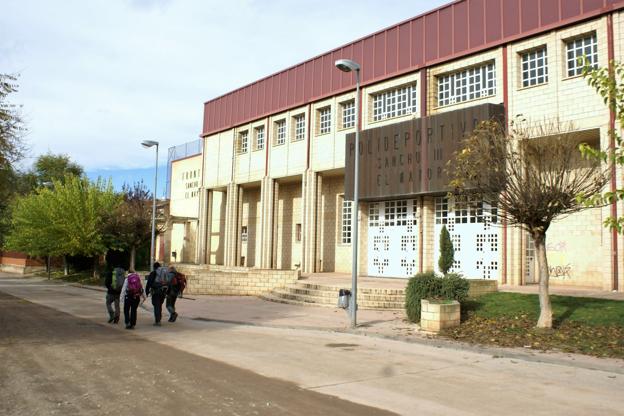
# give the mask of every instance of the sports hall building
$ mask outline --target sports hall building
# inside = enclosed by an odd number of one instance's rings
[[[353,238],[353,159],[360,156],[359,267],[361,276],[407,278],[421,271],[437,269],[439,232],[444,224],[449,229],[456,253],[453,270],[472,278],[497,280],[500,284],[523,285],[539,280],[531,240],[525,232],[496,220],[495,207],[462,198],[448,198],[445,166],[459,142],[480,120],[503,116],[508,121],[519,115],[535,122],[556,119],[563,123],[571,121],[584,140],[609,148],[608,130],[614,126],[614,117],[582,76],[577,58],[584,55],[598,67],[624,58],[624,0],[458,0],[317,56],[204,103],[201,153],[171,162],[172,246],[178,260],[220,270],[299,270],[303,273],[350,273]],[[624,290],[624,239],[601,225],[607,215],[623,215],[622,203],[603,208],[586,210],[556,222],[548,231],[547,247],[552,284],[608,290]],[[361,108],[355,108],[355,74],[338,71],[333,62],[344,57],[361,64]],[[361,113],[361,148],[356,153],[354,144],[356,111]],[[606,190],[623,184],[623,175],[618,169]]]

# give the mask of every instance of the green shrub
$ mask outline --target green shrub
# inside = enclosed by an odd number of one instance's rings
[[[443,277],[439,277],[432,271],[420,273],[410,279],[406,288],[405,301],[406,313],[410,322],[420,322],[420,317],[421,307],[420,303],[421,299],[444,300],[455,300],[462,302],[468,297],[469,284],[468,280],[455,273],[448,274]]]
[[[440,270],[445,276],[452,266],[454,262],[454,249],[453,244],[451,240],[450,235],[445,225],[444,225],[441,230],[439,238],[440,250],[440,254],[438,264]]]

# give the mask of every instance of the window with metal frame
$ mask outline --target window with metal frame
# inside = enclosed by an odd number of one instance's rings
[[[319,134],[325,134],[330,133],[331,129],[331,107],[328,106],[319,110],[318,109],[319,130]]]
[[[355,102],[356,101],[352,100],[341,104],[342,114],[342,128],[344,129],[349,128],[353,128],[355,125]]]
[[[342,244],[351,244],[352,219],[352,201],[344,200],[343,198],[342,203],[342,225],[341,240]]]
[[[592,68],[596,68],[598,64],[597,36],[595,32],[581,37],[566,41],[566,48],[567,54],[566,58],[567,64],[567,72],[568,78],[582,74],[582,70],[585,63],[584,57]]]
[[[279,120],[275,122],[275,137],[276,137],[275,141],[276,145],[281,145],[285,144],[286,140],[286,120]]]
[[[378,227],[380,224],[380,214],[379,203],[370,203],[369,208],[369,227]]]
[[[264,149],[265,134],[265,130],[264,126],[261,126],[254,129],[255,135],[255,150],[260,150]]]
[[[449,105],[496,95],[496,76],[495,63],[491,62],[483,65],[465,69],[451,74],[443,75],[437,77],[438,93],[438,106],[442,106]]]
[[[417,111],[417,91],[416,84],[412,84],[372,95],[373,101],[373,121],[380,121],[385,119],[392,118],[414,113]]]
[[[521,54],[522,76],[522,86],[525,87],[533,86],[543,84],[548,82],[548,72],[547,49],[544,45],[543,47],[529,51],[524,52]]]
[[[248,131],[247,130],[239,132],[239,142],[238,149],[240,154],[247,153],[248,149]]]
[[[301,114],[294,117],[293,116],[294,126],[294,134],[293,141],[297,141],[304,140],[305,138],[305,114]]]

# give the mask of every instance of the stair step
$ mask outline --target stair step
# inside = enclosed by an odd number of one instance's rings
[[[337,292],[341,289],[350,289],[350,285],[342,286],[322,285],[324,284],[308,283],[300,280],[296,283],[288,286],[291,287],[306,288],[311,290],[328,291],[333,291]],[[358,293],[366,294],[383,295],[394,295],[399,296],[405,293],[404,289],[395,289],[373,288],[358,288]]]
[[[322,297],[309,296],[274,290],[270,293],[273,297],[288,301],[292,301],[309,304],[314,304],[335,306],[337,303],[337,297],[326,298]],[[374,301],[358,298],[358,307],[365,309],[404,309],[404,301],[392,301],[384,300]]]
[[[300,287],[292,285],[282,289],[274,289],[274,293],[286,293],[294,295],[300,295],[326,299],[332,302],[336,302],[338,297],[338,291],[323,291],[305,288],[300,288]],[[386,295],[362,293],[358,291],[358,300],[378,302],[404,302],[405,298],[404,295]]]

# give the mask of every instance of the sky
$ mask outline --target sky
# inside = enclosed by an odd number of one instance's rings
[[[27,142],[31,151],[22,164],[26,169],[37,156],[48,152],[66,154],[84,167],[90,177],[111,177],[116,187],[142,179],[151,189],[154,176],[154,150],[141,148],[140,141],[147,139],[160,142],[159,197],[164,189],[167,148],[198,139],[203,119],[203,102],[341,45],[450,2],[446,0],[344,0],[340,1],[234,0],[225,1],[197,0],[2,0],[0,19],[0,73],[19,74],[19,92],[11,97],[12,102],[23,106],[22,111],[28,129]]]

